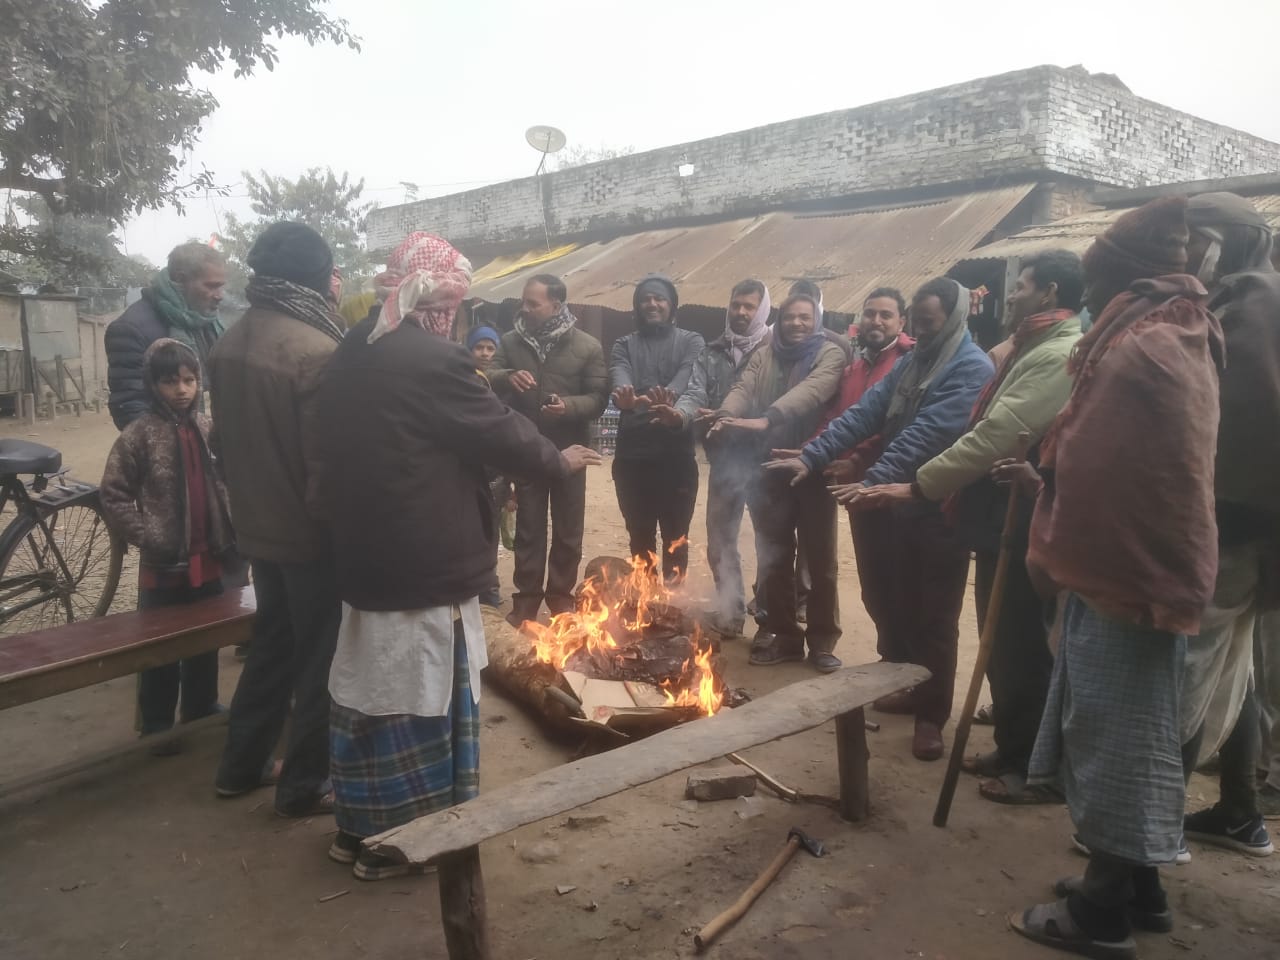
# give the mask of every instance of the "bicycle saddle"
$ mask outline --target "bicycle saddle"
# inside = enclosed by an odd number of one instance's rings
[[[62,456],[59,451],[43,445],[22,440],[5,438],[0,440],[0,474],[49,474],[61,469]]]

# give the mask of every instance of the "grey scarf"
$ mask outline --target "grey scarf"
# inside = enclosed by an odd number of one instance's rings
[[[966,322],[970,308],[970,291],[953,280],[957,289],[956,305],[941,330],[926,349],[918,345],[911,351],[887,411],[882,435],[888,442],[914,420],[924,397],[940,373],[954,357],[968,332]]]

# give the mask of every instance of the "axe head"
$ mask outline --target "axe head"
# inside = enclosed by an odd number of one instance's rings
[[[798,840],[800,846],[807,850],[811,855],[820,858],[826,854],[825,846],[822,841],[811,837],[802,830],[798,828],[792,828],[788,834],[788,840],[794,838]]]

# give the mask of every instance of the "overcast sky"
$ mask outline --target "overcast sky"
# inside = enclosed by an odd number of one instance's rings
[[[523,140],[525,128],[540,123],[559,126],[572,144],[647,149],[881,100],[1043,63],[1117,74],[1136,95],[1280,142],[1280,4],[1273,0],[1169,0],[1150,13],[1122,0],[1084,0],[1046,5],[1024,2],[869,2],[722,0],[472,0],[461,4],[416,0],[333,0],[325,6],[362,38],[360,52],[283,40],[277,70],[235,80],[230,71],[203,79],[222,105],[206,123],[190,166],[206,165],[233,196],[195,199],[181,216],[171,209],[147,213],[124,229],[125,250],[161,263],[171,247],[192,237],[208,239],[226,211],[247,214],[242,169],[292,177],[315,165],[365,178],[367,198],[387,206],[404,201],[403,180],[417,183],[424,198],[533,174],[539,157]]]

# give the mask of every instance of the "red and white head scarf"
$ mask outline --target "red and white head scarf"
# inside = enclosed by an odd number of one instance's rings
[[[429,332],[449,337],[457,310],[470,287],[472,272],[471,263],[444,239],[424,232],[413,232],[389,256],[387,270],[375,278],[375,285],[384,302],[380,315],[368,339],[369,344],[397,329],[406,318]]]

